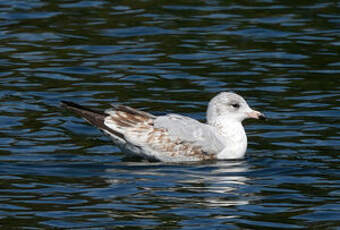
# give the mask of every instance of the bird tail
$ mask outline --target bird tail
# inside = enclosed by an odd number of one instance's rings
[[[61,101],[61,106],[62,106],[71,111],[77,114],[90,123],[103,131],[107,132],[120,138],[124,139],[124,138],[123,134],[112,129],[105,125],[105,118],[110,115],[108,115],[103,112],[90,109],[75,103],[68,101]]]

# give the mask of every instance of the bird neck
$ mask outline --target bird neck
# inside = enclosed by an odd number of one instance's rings
[[[234,119],[230,119],[230,117],[228,116],[219,116],[211,122],[208,124],[216,128],[220,133],[222,135],[228,138],[229,139],[235,139],[236,137],[236,141],[239,137],[247,135],[245,133],[245,132],[244,128],[242,124],[239,120]]]
[[[222,136],[225,147],[217,156],[220,159],[231,159],[242,158],[245,154],[247,147],[247,137],[244,128],[242,124],[239,120],[234,119],[230,119],[230,117],[226,116],[220,116],[209,124],[217,129],[221,136]]]

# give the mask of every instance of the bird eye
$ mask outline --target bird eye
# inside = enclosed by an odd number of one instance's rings
[[[239,108],[240,106],[240,104],[236,103],[234,103],[230,105],[234,108]]]

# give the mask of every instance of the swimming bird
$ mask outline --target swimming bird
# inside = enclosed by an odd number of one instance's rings
[[[146,112],[135,109],[125,105],[117,104],[112,104],[110,108],[102,112],[87,108],[72,102],[62,100],[61,104],[67,109],[74,112],[110,136],[115,144],[124,152],[130,155],[136,155],[151,160],[167,162],[177,162],[190,161],[236,159],[243,158],[246,152],[247,146],[247,137],[242,122],[246,118],[265,119],[263,114],[250,108],[244,98],[237,94],[230,92],[221,92],[211,99],[208,105],[206,117],[208,122],[203,123],[189,117],[173,113],[160,116],[156,116]]]

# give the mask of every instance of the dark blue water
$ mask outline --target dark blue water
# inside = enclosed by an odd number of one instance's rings
[[[340,229],[340,173],[339,169],[340,65],[340,29],[339,2],[327,0],[319,1],[278,1],[170,1],[21,1],[0,1],[0,227],[6,229],[198,229]],[[59,107],[60,100],[70,100],[103,110],[113,102],[119,102],[157,114],[176,112],[204,121],[207,102],[219,91],[234,91],[245,97],[253,108],[266,113],[270,118],[268,122],[245,121],[249,144],[246,156],[244,160],[179,164],[152,163],[128,159],[101,133],[81,119]]]

